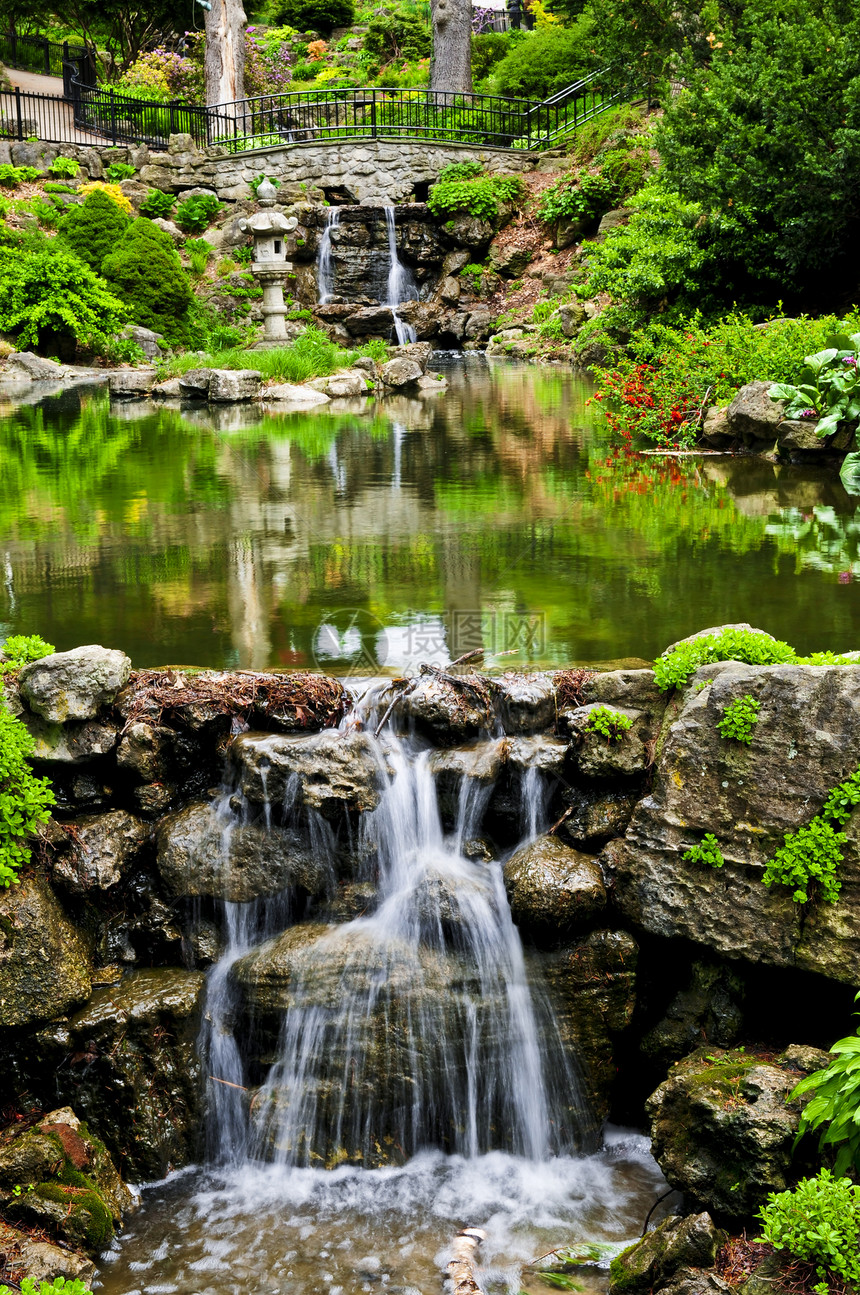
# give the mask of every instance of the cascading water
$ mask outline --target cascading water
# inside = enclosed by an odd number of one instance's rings
[[[209,1062],[220,1159],[273,1160],[284,1165],[337,1164],[344,1160],[370,1165],[401,1160],[430,1145],[471,1157],[499,1148],[533,1160],[580,1148],[591,1130],[572,1061],[562,1049],[546,1006],[529,987],[521,944],[510,916],[499,865],[466,859],[464,851],[478,832],[492,787],[464,779],[454,833],[444,836],[427,750],[389,735],[372,746],[383,791],[379,807],[363,816],[355,854],[376,861],[378,885],[375,911],[340,926],[283,927],[283,905],[244,915],[227,906],[228,951],[210,974],[208,1006]],[[242,995],[255,1015],[254,1030],[262,1056],[244,1064],[231,1024],[242,1017]],[[261,1074],[248,1119],[243,1116],[243,1094],[251,1070]],[[529,828],[538,786],[526,775],[525,827]],[[330,839],[315,846],[333,859],[336,849]],[[290,823],[291,805],[278,814]]]
[[[334,294],[334,264],[332,250],[332,234],[338,229],[340,222],[340,207],[332,206],[327,210],[326,224],[320,242],[318,266],[318,296],[320,304],[325,304],[330,301]]]
[[[413,276],[400,260],[397,249],[394,206],[386,205],[384,209],[387,229],[389,257],[389,267],[386,304],[391,308],[397,340],[399,345],[416,341],[417,335],[415,328],[400,318],[397,307],[405,301],[418,299],[418,293]]]

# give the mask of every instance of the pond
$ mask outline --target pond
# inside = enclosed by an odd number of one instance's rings
[[[674,640],[707,625],[746,620],[806,650],[855,648],[860,640],[860,608],[851,586],[860,571],[860,514],[833,471],[775,464],[757,458],[629,456],[610,445],[587,380],[568,371],[477,361],[449,365],[450,391],[421,399],[398,396],[341,410],[264,416],[251,406],[189,411],[135,404],[111,406],[105,393],[88,387],[24,404],[0,403],[0,632],[38,632],[62,650],[87,641],[122,647],[139,667],[169,663],[218,667],[321,667],[337,674],[399,671],[421,660],[444,661],[480,645],[490,664],[533,667],[653,656]]]

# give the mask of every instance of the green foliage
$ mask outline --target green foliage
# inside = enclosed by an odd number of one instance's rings
[[[607,742],[617,742],[621,740],[624,733],[632,727],[632,720],[622,712],[606,706],[598,706],[590,711],[585,731],[598,734],[606,738]]]
[[[819,1132],[819,1149],[837,1148],[834,1171],[837,1175],[849,1173],[860,1174],[860,1026],[856,1033],[838,1041],[829,1049],[832,1059],[826,1067],[805,1077],[794,1090],[790,1100],[794,1100],[811,1092],[815,1094],[802,1111],[797,1142],[808,1132]]]
[[[688,849],[683,856],[684,861],[709,866],[715,868],[722,868],[725,862],[715,835],[708,833],[702,838],[701,842]]]
[[[43,192],[50,194],[73,194],[77,192],[76,188],[65,183],[61,182],[48,181],[43,184]]]
[[[179,204],[176,210],[175,220],[180,229],[187,233],[194,233],[201,232],[206,229],[221,209],[221,205],[215,195],[198,194],[187,198]]]
[[[190,259],[192,272],[197,276],[201,276],[204,272],[214,249],[206,239],[187,239],[183,248],[188,254]]]
[[[256,198],[260,185],[267,179],[276,189],[280,187],[280,180],[274,177],[268,177],[262,173],[248,182]]]
[[[20,1284],[20,1295],[92,1295],[89,1289],[81,1279],[66,1279],[62,1277],[55,1278],[50,1282],[43,1280],[37,1284],[32,1278],[25,1277]],[[0,1289],[0,1295],[18,1295],[18,1291],[12,1292],[9,1287],[2,1285]]]
[[[506,32],[489,31],[473,36],[471,46],[471,64],[473,80],[476,83],[483,80],[506,56],[519,40],[528,39],[526,33],[516,28]]]
[[[837,431],[840,422],[860,419],[860,372],[858,368],[857,352],[860,348],[860,332],[848,333],[849,325],[844,325],[841,331],[827,338],[825,350],[804,357],[804,365],[796,384],[775,384],[769,391],[771,399],[787,402],[785,416],[791,419],[818,415],[817,435],[824,437]]]
[[[105,170],[105,179],[111,183],[133,178],[136,173],[135,167],[131,165],[119,162],[111,162]]]
[[[63,242],[94,271],[98,272],[105,257],[112,252],[130,225],[129,217],[102,191],[96,190],[89,194],[81,205],[70,208],[60,221],[59,232]]]
[[[0,258],[0,331],[12,333],[20,347],[25,348],[68,338],[78,346],[98,352],[128,319],[125,306],[87,265],[56,241],[32,251],[20,248],[17,255]]]
[[[357,354],[370,354],[370,347],[364,347],[357,351],[345,351],[329,340],[328,335],[316,328],[308,328],[291,345],[263,351],[229,350],[218,353],[216,367],[231,369],[257,369],[265,380],[299,383],[317,376],[325,376],[349,365]],[[209,363],[215,363],[214,357],[193,353],[176,357],[162,368],[162,377],[177,376],[193,368],[204,367]]]
[[[538,215],[545,223],[554,223],[559,220],[594,219],[624,201],[642,186],[649,163],[645,150],[637,151],[624,147],[608,151],[603,155],[601,169],[597,174],[584,173],[578,176],[566,176],[542,192],[538,207]]]
[[[122,294],[134,322],[162,333],[172,345],[187,344],[191,341],[188,316],[192,293],[178,254],[169,236],[143,217],[132,223],[113,253],[105,258],[102,267],[103,276]]]
[[[38,635],[10,635],[0,647],[0,675],[15,672],[29,662],[41,659],[56,652],[55,647],[44,640]]]
[[[794,903],[804,904],[809,901],[811,891],[821,896],[825,902],[836,904],[842,887],[836,872],[843,861],[842,848],[847,841],[846,834],[835,831],[831,824],[819,815],[808,825],[784,836],[784,844],[767,863],[763,881],[767,887],[777,884],[793,887]]]
[[[860,801],[860,768],[844,781],[831,790],[822,810],[822,816],[843,825],[851,815]]]
[[[824,1167],[815,1178],[802,1179],[794,1190],[769,1194],[767,1204],[758,1211],[762,1224],[762,1239],[796,1259],[814,1264],[819,1283],[814,1290],[826,1295],[830,1278],[838,1278],[854,1290],[860,1282],[860,1188],[844,1177],[831,1175]]]
[[[798,659],[793,648],[761,631],[726,628],[716,633],[704,634],[680,643],[657,659],[654,664],[655,678],[659,688],[663,690],[683,686],[700,666],[720,661],[733,660],[753,664],[796,663]]]
[[[157,189],[151,189],[140,206],[140,214],[152,218],[168,219],[171,215],[177,200],[177,196]]]
[[[50,807],[56,802],[48,780],[34,778],[27,761],[33,750],[33,740],[23,723],[12,715],[4,704],[0,693],[0,887],[6,888],[17,882],[20,868],[29,862],[31,855],[28,840],[40,825],[50,819]]]
[[[525,39],[517,41],[493,70],[492,81],[497,93],[508,97],[544,100],[599,66],[594,54],[593,25],[591,17],[583,14],[570,28],[554,25],[535,30]]]
[[[79,164],[76,160],[62,156],[56,158],[50,165],[48,169],[50,175],[59,179],[68,178],[74,178],[78,173],[80,168]]]
[[[759,718],[760,703],[748,693],[724,707],[722,718],[718,722],[717,727],[723,739],[732,739],[742,744],[751,745],[753,730]]]
[[[301,31],[313,30],[328,35],[334,27],[349,26],[353,23],[355,14],[353,0],[277,0],[269,9],[269,16],[271,23],[280,25],[287,24]]]
[[[431,54],[432,41],[429,24],[422,20],[417,13],[402,9],[384,9],[374,13],[369,22],[364,37],[364,51],[381,62],[386,63],[393,60],[415,60],[427,57]]]
[[[439,181],[431,188],[428,198],[428,206],[435,217],[441,221],[463,214],[492,223],[499,216],[499,203],[515,203],[519,201],[524,191],[520,177],[511,177],[474,175],[466,179],[444,179],[445,171]],[[469,167],[477,164],[466,163],[458,165]],[[445,169],[451,171],[453,166]]]
[[[463,267],[459,272],[460,278],[466,282],[468,289],[478,296],[481,293],[486,272],[485,267],[474,263],[470,263]]]
[[[0,164],[0,187],[13,188],[23,183],[35,181],[42,173],[36,168],[26,166],[16,167],[9,164]]]
[[[471,180],[483,175],[483,167],[479,162],[471,161],[452,163],[443,168],[439,175],[439,183],[447,183]]]

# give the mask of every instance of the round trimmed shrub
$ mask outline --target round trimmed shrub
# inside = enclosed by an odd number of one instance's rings
[[[355,15],[353,0],[281,0],[272,21],[277,25],[289,25],[301,31],[314,30],[328,35],[334,27],[348,26],[353,23]]]
[[[146,218],[139,218],[131,224],[115,250],[105,258],[101,268],[102,274],[114,288],[121,291],[134,322],[162,333],[172,345],[187,345],[190,341],[188,314],[193,298],[189,281],[170,237]]]
[[[584,15],[570,28],[552,26],[536,30],[528,38],[516,42],[504,58],[493,68],[492,77],[498,93],[507,96],[542,100],[555,94],[591,71],[598,65],[593,50],[593,20]]]
[[[130,223],[129,218],[104,191],[97,190],[90,193],[80,206],[72,207],[61,220],[58,227],[62,241],[93,270],[98,272],[105,257],[112,252],[125,233]]]

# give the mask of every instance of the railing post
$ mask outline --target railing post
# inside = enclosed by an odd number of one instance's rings
[[[44,40],[44,74],[49,77],[50,74],[50,42],[46,37]]]
[[[16,112],[17,118],[17,124],[18,140],[21,141],[24,139],[23,130],[23,120],[21,102],[21,96],[19,87],[15,87]]]
[[[371,134],[373,138],[377,137],[376,97],[376,92],[374,88],[372,91],[371,112]]]
[[[114,98],[114,93],[111,87],[109,90],[109,100],[111,124],[111,139],[114,146],[117,144],[117,135],[116,116]]]

